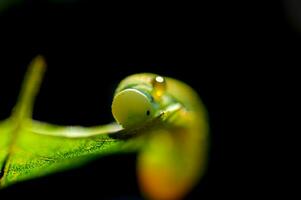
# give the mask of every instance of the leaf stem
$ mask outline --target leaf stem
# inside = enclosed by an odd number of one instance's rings
[[[36,96],[40,88],[40,87],[44,73],[46,69],[46,65],[45,61],[43,57],[39,55],[32,60],[26,73],[25,76],[17,103],[14,109],[13,110],[12,116],[22,121],[24,119],[28,119],[32,117],[33,107],[35,99]]]

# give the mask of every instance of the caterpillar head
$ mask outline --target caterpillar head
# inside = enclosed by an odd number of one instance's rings
[[[113,101],[112,106],[112,113],[116,121],[120,124],[125,128],[129,128],[133,127],[138,126],[154,118],[158,114],[160,106],[160,97],[165,89],[165,81],[163,77],[152,74],[136,74],[126,78],[121,82],[116,90]]]

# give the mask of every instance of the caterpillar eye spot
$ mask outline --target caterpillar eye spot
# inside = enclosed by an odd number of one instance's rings
[[[142,124],[149,119],[154,110],[152,109],[154,109],[149,97],[142,92],[136,89],[126,89],[115,95],[115,96],[112,103],[112,113],[116,121],[120,124],[125,128],[128,128],[140,125]]]

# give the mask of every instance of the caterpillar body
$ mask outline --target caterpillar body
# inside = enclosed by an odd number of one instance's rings
[[[145,73],[132,75],[126,78],[121,82],[116,90],[112,105],[112,112],[115,119],[120,124],[126,129],[143,126],[153,120],[159,118],[159,122],[153,127],[146,131],[147,143],[138,157],[138,162],[137,171],[140,185],[143,193],[148,195],[152,199],[181,199],[197,182],[204,173],[206,166],[208,142],[208,125],[206,109],[195,91],[185,83],[171,78],[159,76],[155,74]]]

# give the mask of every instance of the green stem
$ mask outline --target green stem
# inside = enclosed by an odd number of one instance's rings
[[[25,75],[25,79],[24,79],[19,97],[16,105],[13,111],[12,116],[16,118],[19,120],[23,121],[23,119],[28,119],[32,117],[33,107],[35,99],[39,90],[46,67],[45,59],[41,56],[36,56],[32,61],[29,66],[29,68]]]

